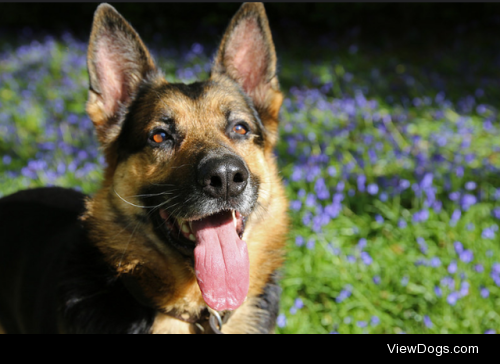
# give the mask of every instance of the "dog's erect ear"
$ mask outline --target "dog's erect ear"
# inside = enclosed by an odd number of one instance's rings
[[[244,3],[231,21],[224,35],[217,54],[212,72],[214,74],[226,74],[238,83],[250,97],[268,129],[273,133],[277,133],[277,117],[283,98],[279,90],[279,83],[276,75],[277,61],[275,49],[263,3]]]
[[[96,128],[100,141],[104,144],[112,140],[117,136],[125,109],[130,103],[141,82],[145,79],[151,79],[158,74],[154,61],[139,36],[127,21],[111,6],[107,4],[102,4],[96,9],[89,45],[87,59],[90,82],[89,99],[87,105],[87,111]]]

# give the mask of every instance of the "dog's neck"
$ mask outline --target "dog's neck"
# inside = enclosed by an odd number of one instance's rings
[[[206,306],[197,283],[192,267],[183,259],[179,259],[179,253],[161,243],[154,233],[152,223],[143,219],[131,222],[124,219],[117,204],[119,203],[110,187],[103,187],[95,196],[86,202],[86,212],[82,218],[92,243],[101,251],[107,264],[116,272],[117,277],[127,276],[137,282],[136,287],[147,300],[162,313],[175,312],[182,314],[187,314],[191,317],[197,317]],[[131,292],[137,298],[137,292]]]

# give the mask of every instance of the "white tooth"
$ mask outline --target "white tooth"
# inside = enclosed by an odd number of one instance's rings
[[[186,234],[190,232],[190,230],[187,224],[185,223],[183,223],[182,226],[182,232],[186,233]]]
[[[237,221],[235,216],[235,212],[233,209],[232,212],[233,220],[235,228],[237,228]]]
[[[194,242],[196,242],[196,239],[194,235],[192,234],[190,234],[189,237],[190,240]]]

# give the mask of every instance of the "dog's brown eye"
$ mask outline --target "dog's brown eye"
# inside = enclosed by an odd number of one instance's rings
[[[248,129],[243,125],[242,124],[238,124],[233,127],[233,132],[240,135],[246,135],[248,133]]]
[[[167,140],[167,135],[166,133],[162,131],[157,131],[159,132],[154,133],[152,137],[152,139],[154,142],[159,144],[162,143]]]

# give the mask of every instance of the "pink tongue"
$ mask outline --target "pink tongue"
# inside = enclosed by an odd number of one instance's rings
[[[240,239],[236,231],[231,212],[214,215],[192,223],[192,229],[197,241],[197,245],[194,252],[195,256],[195,273],[204,299],[208,306],[218,311],[229,310],[235,310],[243,303],[248,293],[249,285],[249,262],[247,246],[245,242]]]

